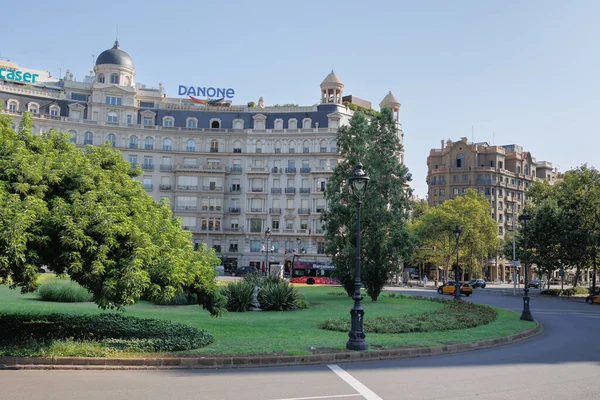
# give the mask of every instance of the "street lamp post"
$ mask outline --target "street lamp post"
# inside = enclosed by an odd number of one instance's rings
[[[527,225],[531,217],[524,208],[523,214],[519,216],[519,221],[522,221],[524,226],[524,252],[523,256],[524,260],[524,287],[523,306],[523,310],[520,319],[528,321],[535,321],[530,311],[530,303],[528,279],[528,258],[527,235]]]
[[[351,330],[348,335],[349,339],[345,347],[350,350],[367,350],[368,346],[365,340],[365,334],[363,328],[363,322],[364,310],[361,305],[362,296],[361,295],[360,261],[361,245],[360,246],[361,230],[360,225],[362,200],[367,190],[368,183],[370,179],[365,172],[361,163],[357,163],[354,171],[348,180],[353,194],[357,200],[357,217],[356,240],[356,257],[354,292],[353,296],[354,304],[350,312],[351,316]]]
[[[266,232],[265,230],[266,246],[266,267],[269,277],[271,274],[270,270],[269,255],[269,247],[270,249],[269,241],[271,234],[270,228],[267,228]]]
[[[456,240],[456,254],[455,277],[455,285],[454,300],[461,300],[460,293],[461,290],[459,278],[459,239],[462,232],[458,224],[457,224],[453,232],[454,232]]]
[[[297,250],[298,251],[294,250],[293,255],[291,267],[290,272],[290,280],[293,276],[293,271],[295,263],[295,259],[298,255],[299,257],[301,240],[302,239],[298,238],[296,240],[297,246]]]

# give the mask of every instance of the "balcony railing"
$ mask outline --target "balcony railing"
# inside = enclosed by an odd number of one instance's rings
[[[300,194],[310,194],[310,188],[300,188]]]
[[[169,165],[161,164],[160,166],[160,170],[163,171],[169,171],[173,170],[173,165]]]
[[[252,187],[251,192],[256,193],[260,193],[264,191],[264,189],[262,188],[253,188]]]
[[[296,188],[290,187],[286,188],[285,189],[285,193],[288,194],[295,194],[296,192]]]
[[[281,208],[270,208],[269,211],[270,214],[281,214]]]
[[[211,147],[210,150],[211,153],[217,153],[219,152],[218,148]]]
[[[238,253],[238,251],[239,251],[237,246],[230,246],[229,248],[229,252],[232,253]]]
[[[143,189],[148,190],[152,190],[153,188],[153,184],[143,184]]]
[[[84,145],[91,145],[93,144],[93,140],[91,139],[84,139]]]
[[[178,205],[176,208],[176,210],[181,211],[197,211],[198,207],[196,206],[184,206]]]
[[[136,149],[138,148],[138,144],[136,143],[129,143],[129,148],[132,149]]]
[[[233,173],[241,173],[242,171],[242,167],[240,166],[234,166],[230,168],[230,172]]]
[[[238,207],[230,207],[229,209],[229,213],[234,214],[239,214],[241,213],[241,209]]]
[[[147,150],[152,150],[154,149],[154,145],[150,144],[145,144],[144,149]]]
[[[302,174],[306,174],[311,172],[311,168],[307,167],[304,167],[300,169],[300,173]]]
[[[256,213],[260,213],[264,212],[263,208],[250,208],[250,212]]]
[[[163,145],[162,147],[163,151],[172,151],[173,147],[172,149],[172,146]]]
[[[241,187],[239,186],[232,186],[230,190],[231,193],[240,193],[241,191]]]
[[[196,185],[177,185],[177,190],[198,190],[198,186]]]
[[[298,208],[298,214],[305,215],[311,214],[310,213],[310,208]]]
[[[170,191],[172,189],[172,185],[168,184],[169,185],[165,184],[161,184],[160,186],[159,184],[159,190],[164,191]]]
[[[282,189],[280,188],[271,188],[271,194],[280,194],[282,193]]]
[[[223,191],[223,187],[221,186],[216,186],[210,185],[212,186],[203,186],[202,189],[204,191]]]
[[[288,167],[287,169],[286,167],[286,173],[291,174],[295,174],[296,172],[296,168],[292,167]]]
[[[154,170],[154,165],[152,164],[142,164],[142,169],[145,170]]]
[[[278,174],[282,173],[282,168],[280,167],[273,167],[271,170],[272,173],[277,173],[275,174],[280,173]]]
[[[194,152],[196,151],[195,147],[188,147],[190,146],[186,147],[186,151],[189,152]]]

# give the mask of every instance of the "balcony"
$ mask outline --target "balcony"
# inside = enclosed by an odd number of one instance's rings
[[[311,168],[307,167],[304,167],[300,169],[300,173],[303,174],[309,174],[311,172]]]
[[[285,193],[288,194],[295,194],[296,192],[296,188],[290,187],[286,188],[285,189]]]
[[[144,170],[153,171],[154,169],[154,165],[152,164],[142,164],[142,169]]]
[[[321,213],[325,212],[325,207],[319,206],[316,207],[316,212]]]
[[[198,186],[196,185],[177,185],[177,190],[198,190]]]
[[[269,211],[270,214],[281,214],[281,208],[270,208]]]
[[[274,151],[275,154],[280,154],[281,152],[281,148],[275,148]]]
[[[163,151],[171,151],[173,150],[172,146],[163,145],[162,148]]]
[[[129,144],[128,148],[131,149],[138,149],[138,144],[136,143],[129,143]]]
[[[271,188],[271,194],[280,194],[282,193],[282,189],[280,188]]]
[[[219,152],[218,148],[212,147],[210,149],[211,154],[212,153],[217,153]]]
[[[284,170],[286,170],[286,174],[295,174],[296,172],[296,168],[294,167],[289,167]]]
[[[230,188],[230,193],[241,193],[241,187],[239,185],[235,185]]]
[[[263,193],[264,191],[264,189],[262,188],[252,188],[251,191],[253,193]]]
[[[281,174],[282,172],[282,168],[280,167],[273,167],[271,170],[272,173],[277,174]]]
[[[145,144],[144,149],[147,150],[153,150],[154,148],[155,147],[151,144]]]
[[[310,208],[298,208],[298,214],[303,215],[309,215],[310,213]]]
[[[153,184],[143,184],[143,189],[148,190],[152,190],[153,188]]]
[[[230,246],[229,249],[229,253],[238,253],[239,249],[238,251],[238,246]]]
[[[223,191],[223,187],[221,186],[217,186],[212,185],[208,186],[202,186],[202,190],[205,191],[217,191],[221,192]]]
[[[269,172],[269,171],[268,167],[249,167],[247,173],[262,174],[268,174]]]
[[[250,211],[252,213],[261,213],[265,212],[263,208],[250,208],[249,212]]]
[[[242,149],[240,148],[234,148],[233,151],[233,153],[242,153]]]
[[[173,165],[169,165],[161,164],[160,166],[160,170],[163,171],[172,171],[173,169]]]
[[[231,174],[232,173],[242,173],[242,167],[237,165],[232,167],[230,169]]]
[[[197,211],[198,207],[196,206],[184,206],[178,205],[176,208],[177,211]]]
[[[160,186],[159,184],[159,190],[164,191],[168,191],[172,190],[172,185],[168,184],[169,185],[165,184],[161,184]]]
[[[91,139],[85,139],[84,141],[84,145],[93,145],[93,140]]]
[[[186,152],[194,152],[196,151],[195,147],[188,147],[190,146],[186,147]]]
[[[230,207],[229,209],[229,213],[234,214],[239,214],[241,213],[241,209],[238,207]]]
[[[310,188],[300,188],[299,191],[300,189],[300,194],[310,194],[311,190]]]

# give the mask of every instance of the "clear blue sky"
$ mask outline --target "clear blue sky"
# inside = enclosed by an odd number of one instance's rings
[[[414,177],[412,186],[420,197],[426,195],[426,158],[430,149],[440,147],[440,139],[470,138],[474,126],[474,140],[501,144],[518,143],[539,160],[551,161],[563,171],[587,162],[598,167],[600,90],[598,75],[600,70],[600,1],[509,0],[395,1],[199,1],[107,1],[85,4],[59,0],[51,2],[32,0],[24,8],[15,3],[2,9],[2,40],[0,54],[24,67],[49,70],[55,75],[69,67],[79,80],[93,67],[92,56],[112,46],[118,25],[121,48],[131,54],[136,66],[136,81],[152,86],[162,81],[169,95],[176,96],[178,84],[233,87],[236,91],[236,100],[240,105],[263,96],[267,104],[284,103],[315,104],[319,99],[319,84],[332,68],[344,82],[346,94],[352,94],[377,104],[391,89],[402,103],[401,118],[405,134],[406,162]]]

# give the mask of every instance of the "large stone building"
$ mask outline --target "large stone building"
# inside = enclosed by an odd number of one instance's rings
[[[433,206],[466,193],[467,189],[474,189],[485,195],[492,205],[492,217],[498,224],[498,235],[503,238],[506,231],[512,228],[513,218],[518,218],[525,203],[527,190],[533,181],[541,179],[553,184],[557,178],[558,172],[549,161],[537,161],[531,154],[518,145],[490,145],[486,143],[472,143],[464,137],[456,142],[442,140],[440,149],[432,149],[427,159],[428,169],[427,179],[428,189],[428,205]],[[510,272],[510,264],[501,258],[488,260],[485,276],[492,280],[507,280]]]
[[[48,72],[23,68],[13,63],[0,60],[0,99],[4,101],[3,112],[14,116],[14,124],[18,125],[21,114],[26,111],[32,112],[34,134],[54,128],[71,133],[71,140],[79,146],[100,144],[110,141],[132,164],[139,164],[143,170],[142,185],[155,199],[169,198],[174,213],[182,218],[184,227],[193,232],[195,244],[203,242],[215,248],[225,263],[263,267],[265,260],[265,231],[270,228],[270,263],[283,264],[288,253],[300,249],[303,261],[328,262],[324,249],[324,236],[319,214],[327,207],[323,193],[329,176],[338,161],[336,134],[339,127],[347,123],[353,112],[343,101],[344,84],[333,71],[320,84],[320,105],[268,107],[261,98],[256,106],[231,104],[232,88],[178,87],[185,97],[168,98],[163,87],[151,88],[135,82],[135,68],[132,58],[115,43],[114,47],[100,54],[90,75],[77,82],[68,70],[64,77],[55,78]],[[400,103],[390,92],[379,105],[393,108],[397,119]],[[399,138],[404,137],[398,122]],[[203,95],[209,99],[199,99]]]

